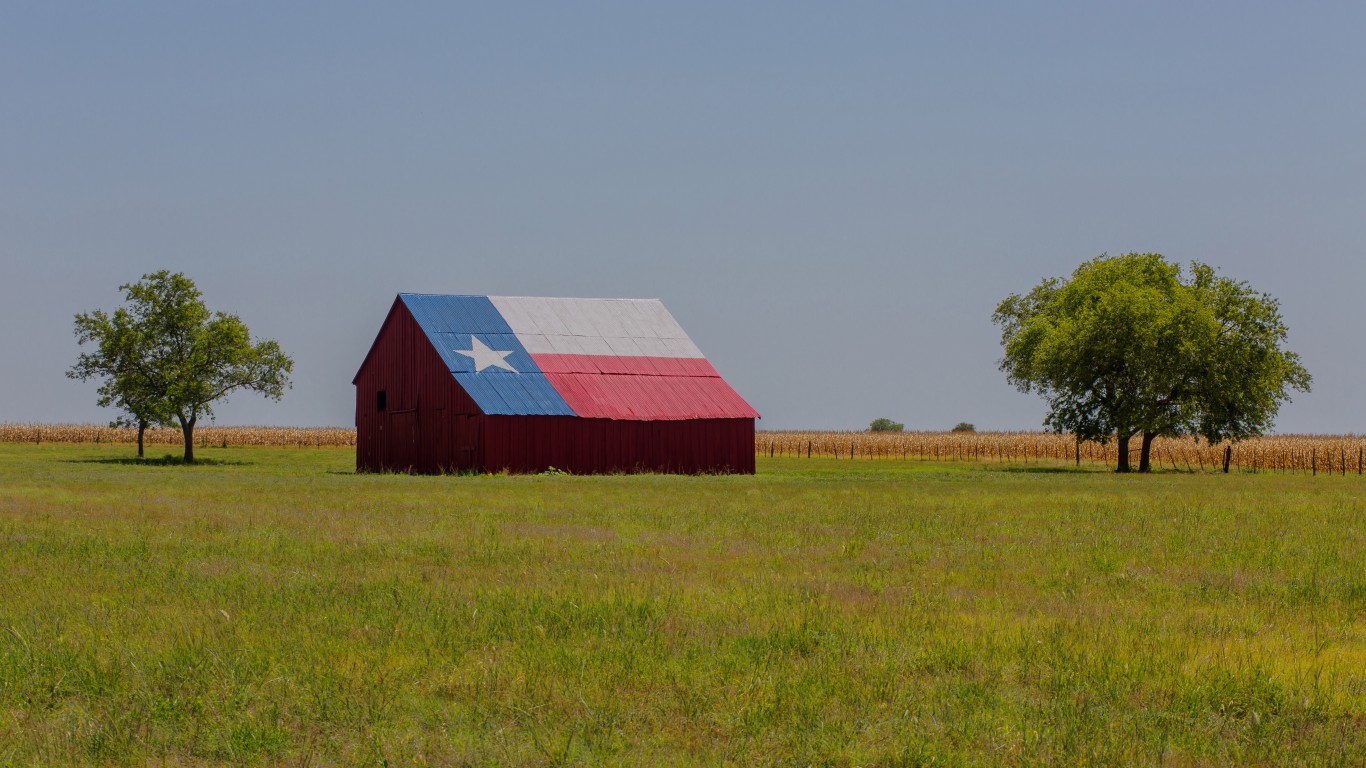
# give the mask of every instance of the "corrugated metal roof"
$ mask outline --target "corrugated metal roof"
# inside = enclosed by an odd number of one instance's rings
[[[597,299],[399,294],[400,298],[463,388],[485,413],[504,415],[576,415],[581,417],[638,420],[673,420],[707,418],[754,418],[759,415],[723,380],[659,300]]]
[[[489,299],[532,354],[640,355],[666,357],[704,357],[700,351],[660,301],[631,299],[573,299],[490,296]]]

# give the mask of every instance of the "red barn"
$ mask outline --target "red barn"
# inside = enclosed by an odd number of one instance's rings
[[[358,471],[454,472],[540,472],[552,467],[575,473],[652,472],[695,473],[711,472],[754,473],[756,411],[724,381],[659,300],[586,299],[399,294],[355,378]]]

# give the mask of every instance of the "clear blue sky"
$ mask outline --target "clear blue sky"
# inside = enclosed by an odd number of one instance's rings
[[[1277,296],[1316,388],[1282,410],[1279,431],[1366,432],[1366,16],[1362,3],[691,3],[3,3],[0,7],[0,421],[102,421],[113,416],[95,407],[93,388],[62,377],[78,352],[70,328],[74,313],[118,304],[117,285],[162,267],[189,273],[214,308],[233,311],[296,357],[295,387],[280,404],[241,395],[219,410],[219,423],[351,424],[353,374],[397,291],[662,298],[724,375],[765,415],[761,428],[859,428],[881,415],[927,430],[972,420],[981,428],[1038,428],[1043,403],[1013,391],[996,368],[1000,338],[989,317],[998,300],[1102,252],[1158,251],[1178,260],[1200,259]]]

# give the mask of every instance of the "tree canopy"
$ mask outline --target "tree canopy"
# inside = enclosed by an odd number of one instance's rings
[[[162,271],[143,276],[139,282],[121,286],[126,304],[110,314],[100,310],[75,316],[75,329],[79,344],[93,343],[94,351],[82,353],[67,375],[78,379],[102,378],[99,404],[120,408],[140,431],[150,424],[178,422],[184,438],[184,461],[193,464],[193,429],[200,418],[213,415],[212,405],[238,390],[254,391],[278,401],[289,386],[293,363],[274,340],[253,341],[245,324],[235,315],[209,312],[196,285],[185,274]]]
[[[1194,434],[1215,442],[1248,438],[1268,430],[1290,389],[1308,392],[1312,380],[1294,353],[1282,349],[1288,334],[1276,300],[1195,261],[1186,272],[1159,254],[1131,254],[1115,257],[1103,255],[1082,264],[1066,279],[1045,279],[1028,293],[1011,295],[999,304],[992,319],[1001,327],[1004,356],[999,366],[1018,390],[1039,393],[1049,402],[1045,425],[1090,441],[1118,440],[1118,470],[1129,471],[1128,440],[1141,434],[1140,472],[1149,469],[1151,443],[1156,436]]]

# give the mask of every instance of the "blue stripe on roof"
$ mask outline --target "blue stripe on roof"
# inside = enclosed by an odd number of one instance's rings
[[[458,382],[475,401],[484,413],[492,415],[575,415],[534,362],[502,316],[487,297],[408,294],[399,294],[402,300]],[[458,352],[471,350],[475,335],[486,347],[499,352],[511,352],[503,358],[516,372],[490,366],[476,372],[474,358]]]

